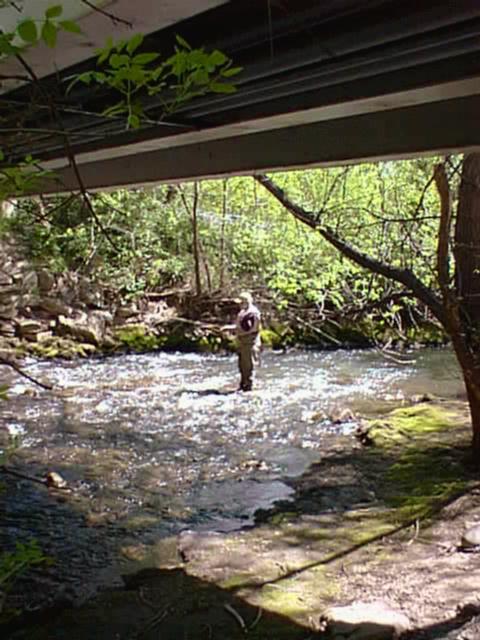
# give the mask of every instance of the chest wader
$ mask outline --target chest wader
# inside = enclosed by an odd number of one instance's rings
[[[252,389],[254,363],[257,363],[259,359],[260,345],[260,340],[259,333],[255,333],[251,334],[245,335],[238,337],[239,347],[239,357],[238,361],[241,378],[240,385],[240,389],[244,391],[248,391]]]

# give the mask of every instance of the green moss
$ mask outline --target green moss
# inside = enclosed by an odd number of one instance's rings
[[[158,338],[150,334],[147,327],[141,324],[133,324],[116,329],[115,336],[121,345],[133,351],[139,352],[150,351],[158,348]]]
[[[252,574],[246,573],[241,573],[239,574],[235,574],[220,582],[218,586],[222,588],[227,590],[231,589],[233,590],[241,587],[247,583],[251,582],[252,578],[253,578]]]
[[[28,352],[39,358],[46,359],[58,358],[71,359],[79,357],[86,357],[96,352],[96,348],[89,344],[78,343],[71,339],[52,336],[40,343],[28,343],[26,348]]]
[[[381,455],[387,453],[392,456],[393,461],[380,485],[380,495],[388,506],[396,510],[390,517],[397,521],[405,521],[410,519],[428,517],[435,510],[467,486],[469,479],[461,450],[452,446],[451,440],[459,421],[459,416],[452,412],[437,405],[420,404],[410,407],[397,409],[388,414],[386,422],[374,422],[369,432],[377,448],[372,455]]]
[[[378,420],[371,423],[369,431],[369,435],[377,446],[389,447],[401,443],[407,444],[413,438],[425,439],[430,434],[437,433],[455,426],[456,415],[448,410],[429,404],[421,404],[410,407],[396,409],[389,414],[386,420]]]
[[[258,605],[263,608],[288,617],[296,617],[304,611],[308,611],[300,594],[294,591],[289,589],[288,585],[267,585],[261,589]]]
[[[283,336],[276,332],[270,329],[262,329],[261,334],[261,339],[262,343],[265,347],[275,349],[279,349],[283,348],[284,344],[284,340]]]

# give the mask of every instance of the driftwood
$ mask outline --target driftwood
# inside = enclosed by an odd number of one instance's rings
[[[10,468],[5,465],[0,465],[0,471],[9,475],[45,486],[51,488],[60,489],[70,491],[66,485],[66,481],[56,472],[48,472],[44,478],[41,478],[24,473]]]
[[[16,373],[30,381],[36,385],[44,389],[48,390],[52,390],[53,386],[49,384],[41,382],[26,372],[13,362],[5,358],[0,356],[0,363],[13,369]]]

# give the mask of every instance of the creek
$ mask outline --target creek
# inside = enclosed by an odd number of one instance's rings
[[[40,606],[60,594],[78,602],[99,587],[114,584],[121,570],[121,550],[131,545],[147,545],[185,529],[227,531],[253,523],[255,509],[269,507],[277,500],[290,498],[292,490],[284,480],[301,474],[342,438],[352,437],[360,415],[369,417],[380,414],[419,393],[456,398],[464,389],[451,351],[425,349],[401,356],[409,361],[401,365],[373,351],[293,351],[285,354],[265,352],[253,393],[235,393],[238,375],[235,356],[155,353],[71,362],[28,362],[28,373],[55,386],[53,391],[39,389],[5,369],[3,379],[10,383],[9,400],[0,404],[0,427],[20,437],[21,447],[10,465],[30,475],[42,477],[49,471],[58,471],[67,482],[71,492],[47,489],[40,485],[4,474],[0,519],[0,548],[10,548],[13,542],[35,538],[55,563],[20,580],[16,588],[29,606]]]

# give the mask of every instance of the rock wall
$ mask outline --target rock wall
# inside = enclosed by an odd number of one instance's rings
[[[141,309],[134,305],[127,306],[119,304],[111,290],[93,283],[83,276],[73,273],[54,274],[42,267],[34,266],[26,260],[14,243],[6,237],[0,243],[0,353],[11,355],[30,354],[49,357],[61,356],[65,357],[84,356],[97,351],[111,351],[122,346],[120,330],[125,330],[141,321],[146,333],[157,324],[169,319],[175,312],[163,301],[146,302]]]

